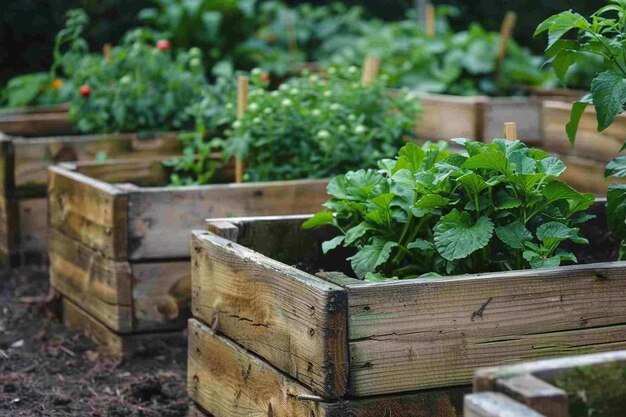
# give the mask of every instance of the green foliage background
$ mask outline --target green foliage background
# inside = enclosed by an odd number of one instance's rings
[[[92,23],[89,32],[89,41],[93,49],[99,49],[104,43],[117,41],[124,32],[138,23],[137,16],[140,10],[151,5],[150,0],[2,0],[0,11],[0,60],[3,64],[0,68],[0,83],[19,73],[48,70],[52,59],[52,49],[54,36],[62,26],[64,14],[67,9],[80,7],[84,9],[90,17]],[[534,0],[501,0],[497,2],[490,0],[435,0],[434,4],[450,4],[459,7],[463,13],[454,23],[457,28],[465,28],[470,21],[479,21],[488,29],[497,30],[506,10],[518,11],[518,22],[514,36],[524,45],[531,45],[535,51],[541,52],[543,48],[542,40],[532,41],[532,34],[537,24],[549,16],[560,11],[572,8],[586,16],[604,4],[604,0],[553,0],[541,2]],[[344,0],[344,4],[365,6],[375,15],[388,19],[400,18],[414,4],[414,0]],[[332,2],[332,0],[312,0],[308,1],[288,0],[290,4],[306,3],[323,4]]]

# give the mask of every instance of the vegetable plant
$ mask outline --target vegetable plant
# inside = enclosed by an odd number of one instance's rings
[[[360,166],[373,167],[378,159],[394,155],[402,144],[404,138],[411,137],[419,105],[416,100],[409,98],[406,93],[388,94],[383,77],[365,86],[360,81],[361,73],[356,67],[330,68],[327,79],[317,74],[305,73],[282,84],[278,90],[270,91],[262,80],[263,74],[260,70],[253,71],[252,83],[247,110],[243,118],[235,122],[227,132],[224,148],[226,159],[236,155],[246,161],[246,179],[253,181],[280,180],[328,177]]]
[[[52,76],[48,73],[32,73],[14,77],[8,81],[0,96],[0,107],[6,107],[11,108],[29,106],[38,106],[59,104],[67,102],[73,97],[73,86],[65,80]]]
[[[448,275],[533,268],[557,267],[564,262],[576,262],[576,256],[562,247],[563,242],[588,243],[580,234],[577,225],[591,218],[585,211],[594,201],[593,195],[579,193],[557,179],[565,169],[563,162],[541,150],[529,148],[521,142],[496,139],[490,144],[460,139],[456,142],[464,148],[464,152],[451,154],[440,145],[428,143],[420,147],[412,143],[405,144],[395,159],[382,159],[376,169],[363,169],[335,177],[328,186],[328,192],[332,197],[321,211],[304,224],[305,229],[331,225],[340,232],[336,237],[324,243],[322,248],[325,253],[340,246],[354,249],[355,254],[349,258],[356,277],[368,280],[394,279],[438,275]]]
[[[467,30],[455,33],[450,28],[446,17],[456,14],[456,9],[444,6],[437,8],[436,32],[434,37],[428,37],[421,27],[412,19],[388,23],[334,54],[329,60],[334,63],[361,63],[365,54],[376,54],[382,58],[382,73],[390,76],[390,85],[398,87],[406,86],[424,92],[460,95],[471,95],[486,94],[492,96],[517,95],[526,93],[529,87],[539,87],[552,85],[554,76],[550,71],[541,69],[542,58],[533,56],[527,49],[520,47],[513,39],[509,40],[506,58],[500,71],[496,71],[500,37],[499,33],[489,32],[476,23],[471,24]]]
[[[551,16],[538,26],[535,35],[548,32],[548,44],[546,50],[557,75],[563,80],[571,66],[591,55],[601,57],[596,74],[590,84],[590,92],[572,106],[571,117],[566,129],[570,142],[574,146],[579,123],[585,109],[590,104],[596,108],[598,130],[602,131],[612,124],[617,116],[623,112],[626,101],[626,0],[609,0],[606,5],[587,18],[570,10]],[[607,217],[610,228],[621,242],[620,259],[624,259],[626,252],[626,184],[610,184],[607,196]],[[626,178],[626,156],[619,156],[606,165],[605,177]],[[622,149],[626,149],[626,142]]]
[[[171,51],[169,45],[158,33],[141,28],[130,31],[119,45],[112,47],[104,54],[90,54],[86,49],[82,34],[88,22],[87,18],[78,19],[75,11],[68,14],[67,27],[61,31],[57,39],[55,68],[66,74],[79,91],[70,108],[70,118],[82,132],[113,132],[154,130],[158,131],[182,129],[191,125],[192,119],[185,110],[190,104],[200,100],[202,88],[206,85],[201,51],[197,48],[175,53]]]

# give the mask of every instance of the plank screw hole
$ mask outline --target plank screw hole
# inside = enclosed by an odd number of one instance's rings
[[[309,334],[312,338],[315,334],[315,331],[312,327],[310,330],[309,328]]]

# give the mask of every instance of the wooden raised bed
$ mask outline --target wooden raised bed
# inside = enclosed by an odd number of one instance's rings
[[[590,237],[589,253],[577,253],[589,264],[548,270],[531,270],[436,278],[426,278],[383,283],[366,283],[336,272],[313,275],[305,271],[346,271],[345,252],[322,257],[319,243],[334,235],[327,230],[303,231],[300,227],[305,217],[220,220],[209,222],[209,232],[195,231],[192,238],[192,312],[195,319],[215,328],[219,333],[258,356],[323,398],[356,398],[418,392],[422,390],[469,384],[475,368],[522,360],[589,352],[626,347],[626,262],[608,262],[616,256],[613,238],[602,230],[603,218],[588,223],[583,233]],[[193,399],[213,414],[220,400],[198,395]],[[204,378],[199,392],[211,392],[219,382]],[[600,215],[605,211],[601,201],[593,209]],[[199,352],[191,348],[191,363]],[[198,368],[190,367],[190,379]]]
[[[543,149],[565,159],[568,169],[564,175],[566,177],[570,176],[575,180],[569,183],[581,191],[592,192],[598,195],[605,195],[608,185],[604,178],[604,169],[606,164],[618,155],[622,146],[626,140],[626,115],[619,115],[611,126],[602,132],[597,131],[596,112],[591,106],[587,108],[580,121],[575,147],[571,147],[564,128],[570,119],[571,103],[559,101],[545,101],[542,106],[542,128],[544,140]],[[568,159],[572,161],[570,166]]]
[[[182,148],[174,133],[168,133],[146,138],[139,138],[134,134],[58,136],[39,138],[5,137],[0,139],[0,257],[3,263],[13,265],[28,263],[45,263],[47,248],[47,199],[48,167],[60,162],[82,160],[94,160],[99,152],[104,152],[108,158],[143,158],[178,154]]]
[[[188,318],[190,299],[189,234],[192,229],[201,225],[206,217],[219,216],[313,213],[326,198],[326,180],[309,180],[238,184],[227,183],[205,186],[167,187],[167,177],[160,160],[146,160],[66,164],[49,168],[50,277],[52,285],[68,303],[101,325],[111,336],[103,339],[129,339],[145,333],[159,335],[183,329]],[[113,354],[129,353],[121,343],[109,344]],[[232,179],[232,167],[221,172],[221,179]],[[81,328],[80,323],[73,322],[73,327]]]
[[[44,136],[65,134],[69,134],[75,131],[75,129],[69,120],[68,115],[69,105],[65,104],[64,105],[31,107],[12,109],[0,109],[0,132],[7,135],[22,136]]]
[[[569,373],[582,371],[588,374],[594,371],[616,371],[623,374],[626,370],[626,351],[618,351],[523,363],[512,365],[480,369],[474,375],[474,393],[465,397],[465,417],[570,417],[568,393],[556,385],[560,385],[558,381]],[[610,390],[618,389],[623,391],[623,387],[611,387],[607,385]],[[626,399],[619,398],[621,402],[626,402]]]

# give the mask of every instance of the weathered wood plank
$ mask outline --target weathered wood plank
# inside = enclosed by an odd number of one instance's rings
[[[63,167],[50,167],[49,196],[50,226],[110,258],[116,260],[125,260],[127,256],[127,233],[128,197],[125,192],[111,185],[72,171]]]
[[[451,138],[462,137],[470,139],[480,139],[482,132],[482,117],[480,104],[488,99],[484,97],[466,97],[436,94],[418,95],[422,106],[422,114],[418,115],[416,131],[420,139],[435,140],[446,140]]]
[[[356,395],[370,395],[468,383],[474,368],[518,360],[609,350],[626,347],[626,304],[626,262],[563,267],[552,270],[537,270],[443,278],[416,279],[390,283],[348,285],[349,314],[350,391]]]
[[[196,187],[164,188],[152,188],[130,193],[129,236],[129,258],[134,260],[143,259],[158,259],[166,257],[189,257],[188,235],[190,229],[202,228],[205,218],[241,216],[252,214],[259,215],[282,215],[318,212],[320,205],[328,199],[326,188],[328,180],[302,180],[294,181],[241,184],[227,184]]]
[[[479,369],[474,373],[474,390],[478,392],[485,391],[492,391],[496,389],[496,380],[504,378],[509,378],[520,375],[531,374],[543,380],[551,382],[563,372],[577,368],[590,367],[615,363],[618,364],[626,364],[626,351],[614,351],[570,357],[565,357],[528,362],[504,366],[497,366]]]
[[[325,402],[321,397],[316,401],[312,401],[316,396],[301,384],[283,374],[267,363],[226,338],[219,336],[197,320],[191,319],[189,325],[188,391],[192,399],[208,412],[218,417],[230,417],[254,415],[280,417],[369,417],[392,416],[421,417],[460,417],[462,396],[468,390],[461,388],[378,398],[340,400],[336,402]]]
[[[48,200],[45,198],[38,198],[22,199],[18,200],[19,224],[19,242],[17,251],[20,256],[32,259],[32,262],[26,262],[43,264],[47,256],[48,248]]]
[[[346,294],[341,288],[258,254],[248,249],[207,232],[195,231],[192,238],[192,311],[195,317],[209,324],[218,326],[220,332],[260,355],[279,369],[298,379],[313,390],[328,397],[337,397],[345,394],[347,381],[346,320]]]
[[[568,398],[566,392],[530,374],[526,374],[508,378],[504,378],[496,380],[496,389],[515,400],[540,413],[550,417],[568,417]]]
[[[566,171],[560,177],[561,180],[567,183],[572,187],[581,192],[589,192],[599,196],[606,196],[606,192],[610,183],[620,182],[624,182],[623,180],[612,178],[608,181],[605,180],[604,173],[606,162],[599,161],[571,156],[562,156],[556,155],[566,164]]]
[[[131,356],[135,354],[146,354],[147,352],[158,353],[163,348],[171,349],[172,346],[177,346],[184,347],[185,339],[182,331],[163,332],[155,333],[141,333],[122,335],[114,332],[106,326],[97,320],[66,298],[62,299],[62,311],[63,321],[66,326],[71,329],[83,332],[86,336],[97,344],[99,350],[106,354],[118,357],[122,357]]]
[[[483,393],[473,394],[465,396],[464,405],[464,417],[545,417],[545,416],[527,407],[500,393],[488,392]]]
[[[0,131],[8,135],[21,136],[41,136],[53,134],[64,134],[71,133],[74,129],[68,118],[68,114],[65,109],[60,111],[36,112],[25,112],[21,113],[15,112],[7,112],[0,115]]]
[[[51,285],[67,298],[111,329],[119,333],[127,333],[133,331],[133,310],[131,294],[131,287],[132,283],[130,265],[126,262],[117,262],[106,258],[97,252],[51,228],[50,233],[50,275]]]
[[[191,277],[190,262],[187,260],[143,263],[131,263],[132,277],[132,297],[134,324],[133,328],[135,332],[158,331],[184,328],[188,319],[191,315]]]
[[[503,127],[505,122],[515,122],[517,127],[518,138],[529,146],[540,146],[542,142],[541,119],[541,100],[536,97],[514,97],[512,98],[490,98],[483,103],[484,131],[479,139],[489,141],[495,138],[499,138],[503,137]]]
[[[181,144],[174,133],[168,133],[145,139],[138,139],[137,134],[79,135],[24,139],[26,138],[12,138],[11,142],[14,149],[14,159],[17,194],[22,195],[41,195],[45,193],[48,177],[47,167],[61,162],[76,161],[93,161],[100,152],[104,152],[108,159],[138,159],[161,158],[179,153],[181,148]]]
[[[575,147],[571,146],[566,134],[565,127],[570,118],[571,103],[559,101],[544,101],[542,109],[542,126],[545,150],[567,155],[578,156],[606,163],[616,156],[620,150],[625,138],[624,133],[626,129],[626,115],[618,116],[613,124],[602,132],[597,132],[597,121],[595,109],[590,106],[584,112],[579,125]]]
[[[3,258],[2,262],[9,265],[11,256],[15,255],[18,244],[17,239],[19,227],[17,223],[17,218],[18,204],[16,200],[7,198],[0,196],[0,252]]]
[[[75,170],[80,173],[92,179],[111,184],[132,184],[137,187],[150,187],[161,186],[167,183],[167,176],[164,168],[162,162],[164,158],[161,156],[137,159],[113,160],[102,162],[81,162],[77,164]]]

